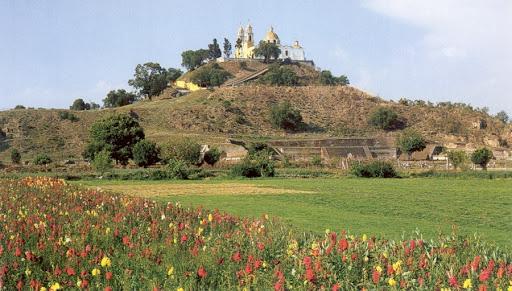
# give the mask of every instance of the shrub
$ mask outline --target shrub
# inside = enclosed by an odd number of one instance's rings
[[[187,163],[181,160],[173,159],[172,159],[168,161],[167,166],[167,170],[168,178],[173,179],[179,179],[183,180],[184,179],[188,179],[189,173],[189,171]]]
[[[399,136],[397,140],[397,144],[399,148],[402,152],[407,153],[409,160],[411,157],[412,153],[418,151],[422,151],[426,146],[426,142],[421,134],[413,130],[406,130]]]
[[[70,112],[66,111],[62,111],[58,113],[61,120],[68,120],[72,122],[75,122],[79,120],[79,118],[77,116]]]
[[[275,176],[275,167],[274,162],[270,160],[268,154],[263,152],[255,156],[248,155],[242,162],[235,165],[231,168],[231,175],[237,177],[245,177],[249,178],[264,177],[271,177]]]
[[[198,69],[196,71],[191,78],[191,81],[202,87],[210,87],[219,86],[223,84],[226,80],[232,76],[229,72],[225,70],[217,64],[209,66],[205,66]]]
[[[113,168],[111,156],[110,152],[109,152],[105,149],[95,154],[92,164],[93,168],[103,177],[104,173]]]
[[[466,152],[462,150],[450,150],[452,151],[448,151],[447,154],[448,159],[451,163],[453,165],[454,169],[458,169],[459,168],[464,167],[464,166],[468,159]]]
[[[220,159],[222,153],[219,149],[214,147],[215,148],[212,148],[206,152],[205,152],[204,156],[204,160],[208,165],[212,165],[212,166],[217,163]]]
[[[19,164],[21,161],[21,154],[17,149],[13,149],[12,148],[10,158],[11,156],[11,162],[14,164]]]
[[[403,127],[403,122],[399,118],[397,113],[393,110],[389,108],[383,107],[379,107],[370,114],[369,120],[369,124],[374,127],[385,130],[391,130],[398,129]]]
[[[190,165],[197,165],[200,161],[201,149],[201,145],[191,138],[185,137],[181,137],[171,140],[163,146],[161,151],[162,159],[167,162],[173,159],[182,161]]]
[[[145,167],[156,164],[159,160],[159,149],[155,143],[147,140],[142,140],[133,146],[133,160],[138,166]]]
[[[267,73],[260,78],[260,82],[264,84],[279,86],[293,86],[298,85],[299,78],[293,70],[287,67],[276,65],[272,65]]]
[[[350,173],[358,177],[373,178],[392,178],[399,177],[395,169],[391,163],[386,161],[370,161],[372,162],[360,163],[356,163],[351,166]]]
[[[316,155],[311,158],[311,164],[314,166],[322,166],[322,159],[320,155]]]
[[[123,89],[120,89],[116,90],[111,90],[103,100],[104,106],[104,107],[109,108],[120,107],[128,105],[133,103],[138,100],[138,98],[136,94],[127,91]]]
[[[285,101],[271,107],[270,117],[270,121],[273,127],[283,129],[289,131],[295,131],[301,129],[303,126],[303,120],[299,110],[295,109],[288,101]]]
[[[483,170],[487,170],[487,166],[490,161],[493,157],[493,152],[489,149],[484,147],[484,148],[477,149],[476,151],[472,153],[471,158],[471,160],[473,163],[481,166]]]
[[[51,163],[52,161],[50,157],[46,154],[40,154],[35,157],[34,162],[35,165],[46,165]]]
[[[250,142],[247,146],[248,154],[252,156],[254,156],[261,152],[266,151],[270,151],[270,148],[267,143],[263,142],[259,142],[257,141],[255,142]]]
[[[349,80],[348,79],[345,75],[340,75],[342,76],[338,77],[333,76],[331,72],[327,70],[323,70],[320,74],[319,79],[320,84],[325,85],[331,86],[336,85],[340,85],[344,86],[349,84]]]

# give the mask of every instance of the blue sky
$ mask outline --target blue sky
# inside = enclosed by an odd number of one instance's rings
[[[315,0],[250,1],[232,0],[189,1],[159,0],[150,1],[68,0],[1,0],[0,5],[0,108],[11,108],[17,104],[35,107],[66,108],[78,97],[99,103],[110,89],[128,88],[127,80],[132,78],[135,65],[149,61],[157,62],[167,67],[180,67],[182,50],[204,48],[214,37],[220,39],[227,37],[233,42],[238,27],[250,21],[255,29],[255,37],[260,40],[272,24],[284,44],[298,39],[305,49],[307,57],[314,60],[319,67],[330,70],[337,74],[346,74],[355,86],[385,98],[397,100],[401,97],[429,100],[434,102],[447,100],[466,102],[480,107],[487,106],[494,112],[505,110],[512,113],[512,39],[512,0],[355,0],[337,1]]]

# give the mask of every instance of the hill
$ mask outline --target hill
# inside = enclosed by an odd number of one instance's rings
[[[200,90],[181,97],[174,97],[175,88],[168,88],[161,97],[151,101],[142,101],[120,108],[72,112],[78,117],[77,121],[62,119],[59,112],[68,110],[32,109],[9,110],[0,112],[0,129],[5,133],[5,137],[0,137],[0,160],[8,160],[9,147],[17,148],[22,152],[24,159],[28,159],[41,152],[47,152],[56,159],[79,158],[87,141],[89,128],[92,123],[103,116],[117,112],[132,112],[138,116],[148,138],[163,143],[178,134],[195,135],[199,141],[213,143],[225,141],[227,137],[248,138],[289,138],[344,136],[379,136],[393,139],[398,132],[387,132],[375,129],[368,125],[368,116],[377,107],[381,106],[393,108],[405,121],[407,125],[420,131],[432,142],[450,143],[475,147],[479,145],[498,147],[512,144],[511,127],[481,111],[475,110],[466,105],[445,103],[436,106],[420,102],[397,102],[387,101],[350,86],[324,86],[314,85],[290,87],[263,86],[253,82],[240,87],[223,87],[210,90]],[[285,100],[289,101],[301,112],[308,129],[298,133],[287,133],[273,128],[267,119],[271,106]],[[245,69],[235,68],[229,63],[231,73],[237,78]],[[312,71],[297,65],[296,69],[304,70],[304,76]]]

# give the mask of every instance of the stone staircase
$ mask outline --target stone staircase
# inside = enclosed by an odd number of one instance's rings
[[[222,86],[223,87],[234,87],[242,84],[246,82],[254,79],[266,73],[269,69],[270,68],[266,67],[264,68],[259,70],[255,72],[251,72],[251,73],[226,81]]]

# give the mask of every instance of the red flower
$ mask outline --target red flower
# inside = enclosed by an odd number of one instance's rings
[[[76,275],[76,273],[74,269],[70,267],[67,267],[66,270],[66,272],[68,276],[72,276]]]
[[[490,276],[490,271],[487,269],[486,269],[482,271],[479,276],[479,280],[482,282],[484,282],[488,280]]]
[[[487,291],[487,286],[485,285],[479,285],[479,289],[477,290],[482,291]]]
[[[424,283],[424,281],[423,277],[419,277],[418,280],[418,284],[419,282],[420,287],[422,287]]]
[[[480,256],[476,256],[472,262],[471,265],[472,270],[475,271],[477,270],[480,262]]]
[[[250,274],[252,273],[252,269],[250,264],[248,263],[247,263],[245,268],[245,272],[246,274]]]
[[[311,282],[313,282],[315,279],[314,271],[311,269],[307,269],[306,272],[306,279]]]
[[[275,291],[279,291],[284,290],[284,289],[281,282],[279,281],[275,283],[274,288]]]
[[[311,266],[312,261],[311,257],[307,256],[305,258],[304,256],[303,262],[307,269],[308,267],[308,269],[312,267]]]
[[[372,279],[374,284],[378,284],[380,280],[380,272],[374,269],[374,270],[372,274]]]
[[[347,250],[349,245],[347,240],[344,238],[339,241],[339,247],[340,251],[344,251]]]
[[[81,288],[82,288],[84,289],[88,287],[89,283],[87,279],[82,279]]]
[[[106,272],[105,276],[106,280],[111,280],[113,275],[112,272]]]
[[[238,251],[232,255],[232,260],[236,262],[240,262],[241,260],[241,255],[239,251]]]
[[[108,286],[104,288],[104,291],[112,291],[112,288],[109,286]]]
[[[458,285],[458,284],[457,280],[455,276],[450,276],[449,279],[449,285],[452,287],[457,287]]]
[[[197,274],[201,279],[206,277],[207,275],[207,273],[203,266],[202,266],[198,269]]]
[[[181,243],[183,243],[187,241],[188,239],[187,235],[185,234],[183,234],[181,238]]]
[[[259,250],[263,250],[265,247],[266,246],[262,243],[260,241],[257,245],[257,246]],[[1,251],[0,253],[1,255]]]
[[[15,251],[15,255],[16,257],[20,257],[22,253],[21,249],[18,247],[16,247]]]
[[[337,283],[332,286],[332,291],[338,291],[340,288],[339,283]]]

